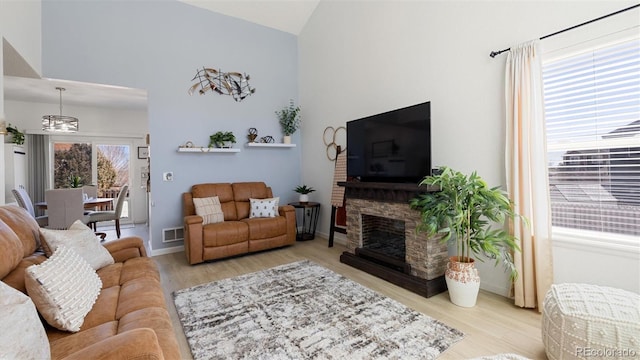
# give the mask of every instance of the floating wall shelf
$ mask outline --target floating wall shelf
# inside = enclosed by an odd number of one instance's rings
[[[273,143],[272,143],[247,143],[246,146],[249,147],[257,147],[276,148],[291,148],[296,147],[296,144]]]
[[[199,153],[235,153],[240,152],[240,148],[219,148],[197,147],[193,147],[189,148],[183,147],[179,147],[177,152]]]

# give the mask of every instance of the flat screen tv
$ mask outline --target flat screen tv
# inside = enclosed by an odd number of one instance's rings
[[[431,160],[430,101],[411,106],[347,122],[347,175],[352,181],[375,182],[410,183],[417,183],[425,176],[430,174]]]

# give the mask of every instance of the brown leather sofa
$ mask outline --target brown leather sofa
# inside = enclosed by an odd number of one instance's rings
[[[159,271],[154,261],[146,255],[142,240],[137,237],[128,237],[103,244],[114,259],[115,263],[99,269],[97,272],[103,284],[100,294],[93,307],[86,317],[80,331],[76,333],[66,332],[53,328],[43,321],[46,333],[49,341],[52,359],[100,359],[113,358],[176,359],[180,358],[180,352],[169,315],[167,311],[160,280]],[[13,206],[0,206],[0,274],[1,280],[10,286],[26,294],[25,279],[25,269],[32,264],[39,264],[46,260],[45,254],[37,249],[40,247],[38,223],[24,209]],[[9,247],[20,246],[13,241],[16,234],[20,240],[24,256],[17,266],[7,265],[12,262],[6,260],[17,252]],[[4,329],[5,334],[12,329]]]
[[[184,237],[185,253],[190,264],[195,264],[210,260],[275,248],[295,243],[296,235],[296,226],[295,209],[291,205],[279,206],[279,216],[271,218],[250,218],[250,198],[259,199],[273,198],[272,189],[263,182],[244,182],[242,183],[212,183],[192,185],[191,192],[183,193]],[[218,196],[224,216],[224,222],[203,225],[203,217],[196,215],[193,198],[204,198]]]

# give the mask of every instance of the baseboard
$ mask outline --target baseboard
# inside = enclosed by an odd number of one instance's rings
[[[334,242],[335,244],[339,244],[345,247],[347,243],[347,239],[345,234],[335,232],[334,235]],[[316,234],[316,238],[320,237],[326,240],[329,238],[329,233],[328,233],[317,231]]]
[[[164,255],[179,252],[183,252],[184,250],[184,245],[180,245],[180,246],[171,247],[160,249],[155,250],[151,250],[151,257]]]
[[[488,284],[482,281],[482,278],[481,280],[480,289],[505,297],[509,298],[509,289],[505,289],[504,287],[493,284]]]

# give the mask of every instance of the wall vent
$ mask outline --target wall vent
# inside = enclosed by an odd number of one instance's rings
[[[163,243],[167,243],[179,241],[183,241],[184,239],[184,234],[183,227],[176,227],[174,228],[166,228],[162,230],[163,232],[163,237],[162,241]]]

